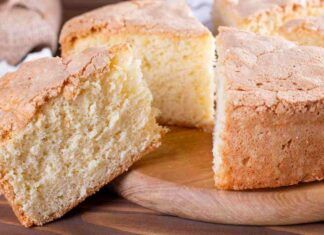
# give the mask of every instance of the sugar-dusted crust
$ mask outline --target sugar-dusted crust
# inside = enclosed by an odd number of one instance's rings
[[[128,50],[128,46],[118,46],[109,50],[102,48],[98,48],[86,50],[81,56],[77,55],[73,57],[69,57],[64,60],[57,58],[46,58],[30,62],[23,64],[17,72],[10,73],[1,78],[0,83],[0,142],[10,138],[11,132],[24,128],[33,118],[39,108],[51,99],[63,94],[66,99],[74,99],[78,94],[79,77],[92,73],[96,69],[99,71],[109,64],[111,58],[119,49]]]
[[[220,134],[222,141],[215,156],[223,159],[220,167],[215,167],[215,181],[218,188],[236,190],[275,187],[291,185],[301,182],[306,182],[324,179],[324,49],[317,47],[303,47],[279,38],[260,36],[246,32],[228,28],[220,28],[220,33],[217,39],[218,53],[219,57],[218,66],[219,79],[224,81],[224,112],[225,118],[223,130]]]
[[[279,34],[290,40],[292,40],[303,45],[309,45],[320,46],[324,47],[324,16],[320,16],[322,17],[311,17],[295,19],[288,22],[280,28]]]
[[[167,36],[178,37],[201,36],[210,35],[210,32],[195,18],[184,0],[134,0],[106,6],[85,14],[72,19],[65,24],[61,33],[60,40],[63,56],[67,54],[69,50],[77,39],[99,32],[104,32],[107,36],[123,32],[131,33],[154,34],[159,34]]]
[[[40,221],[35,221],[31,218],[27,217],[20,206],[14,203],[15,199],[15,195],[12,188],[10,184],[0,179],[0,186],[3,190],[4,195],[9,202],[12,207],[15,214],[19,220],[25,227],[40,226],[44,224],[52,221],[61,217],[69,211],[85,200],[88,197],[94,194],[110,182],[115,178],[125,172],[137,161],[147,154],[159,147],[161,143],[159,141],[155,141],[155,142],[139,155],[129,157],[126,161],[119,165],[117,170],[107,177],[107,179],[103,182],[98,183],[96,187],[94,187],[88,190],[86,195],[79,200],[68,206],[62,210],[57,212],[50,217],[46,220]],[[163,134],[165,133],[160,133]]]

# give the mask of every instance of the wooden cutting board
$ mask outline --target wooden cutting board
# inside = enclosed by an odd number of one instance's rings
[[[115,190],[125,198],[142,206],[164,213],[190,219],[216,223],[250,225],[277,225],[296,224],[320,221],[324,221],[324,182],[311,183],[271,190],[261,190],[241,192],[225,191],[220,191],[214,188],[212,166],[212,135],[195,130],[185,129],[173,129],[163,140],[162,146],[156,151],[135,164],[132,170],[117,180],[114,185]]]

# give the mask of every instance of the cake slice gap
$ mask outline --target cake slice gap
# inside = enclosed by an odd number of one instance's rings
[[[98,45],[106,45],[111,46],[121,43],[130,43],[136,50],[142,61],[142,71],[154,98],[153,106],[162,111],[157,120],[162,124],[201,128],[212,132],[214,121],[214,76],[213,67],[215,60],[215,45],[214,38],[209,30],[205,27],[194,17],[192,12],[184,0],[133,0],[109,5],[74,18],[69,21],[64,25],[60,38],[63,57],[79,52],[87,48]]]

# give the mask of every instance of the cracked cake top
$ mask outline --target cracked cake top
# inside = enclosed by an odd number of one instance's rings
[[[63,60],[60,58],[44,58],[22,64],[16,72],[6,74],[0,81],[0,139],[6,139],[11,132],[18,130],[24,127],[30,122],[41,106],[49,102],[49,100],[62,94],[66,100],[74,99],[78,95],[80,84],[80,79],[88,76],[96,72],[103,72],[117,51],[125,50],[129,50],[129,46],[124,45],[112,47],[109,51],[105,48],[94,48],[86,50],[80,55],[74,55]]]
[[[235,106],[257,106],[270,107],[278,105],[278,103],[300,103],[319,102],[324,105],[324,48],[315,47],[299,46],[293,43],[278,37],[269,37],[257,35],[253,33],[247,32],[225,27],[221,27],[219,36],[217,37],[219,60],[219,64],[223,65],[219,70],[220,79],[225,76],[226,78],[226,89],[232,101]]]

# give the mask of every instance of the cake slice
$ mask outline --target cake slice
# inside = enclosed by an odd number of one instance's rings
[[[113,47],[109,52],[105,49],[90,49],[81,54],[68,58],[63,61],[59,58],[49,58],[23,64],[17,72],[8,74],[0,80],[0,185],[3,192],[21,223],[25,226],[41,225],[60,217],[103,186],[125,171],[143,155],[159,146],[162,128],[158,126],[155,119],[156,111],[151,108],[152,96],[140,73],[140,65],[128,46]]]
[[[259,36],[253,33],[222,27],[216,40],[219,58],[217,64],[217,70],[218,90],[216,124],[214,136],[214,169],[216,186],[221,189],[239,190],[285,186],[324,179],[324,48],[300,46],[278,37]]]
[[[311,17],[299,19],[291,20],[281,27],[279,31],[280,35],[284,37],[289,40],[293,41],[301,45],[305,45],[314,46],[324,47],[324,16],[320,17]]]
[[[324,0],[214,0],[213,18],[214,24],[217,27],[221,25],[226,26],[232,26],[241,29],[265,35],[278,35],[280,29],[284,24],[293,19],[306,17],[309,16],[319,16],[324,15]]]
[[[65,24],[60,37],[63,57],[79,52],[87,48],[98,45],[106,45],[110,46],[121,43],[128,42],[135,48],[142,61],[142,71],[154,98],[154,106],[162,112],[158,119],[163,124],[202,128],[211,130],[213,126],[214,104],[214,75],[213,68],[215,57],[215,45],[213,35],[194,16],[184,0],[134,0],[107,6],[75,18]]]

